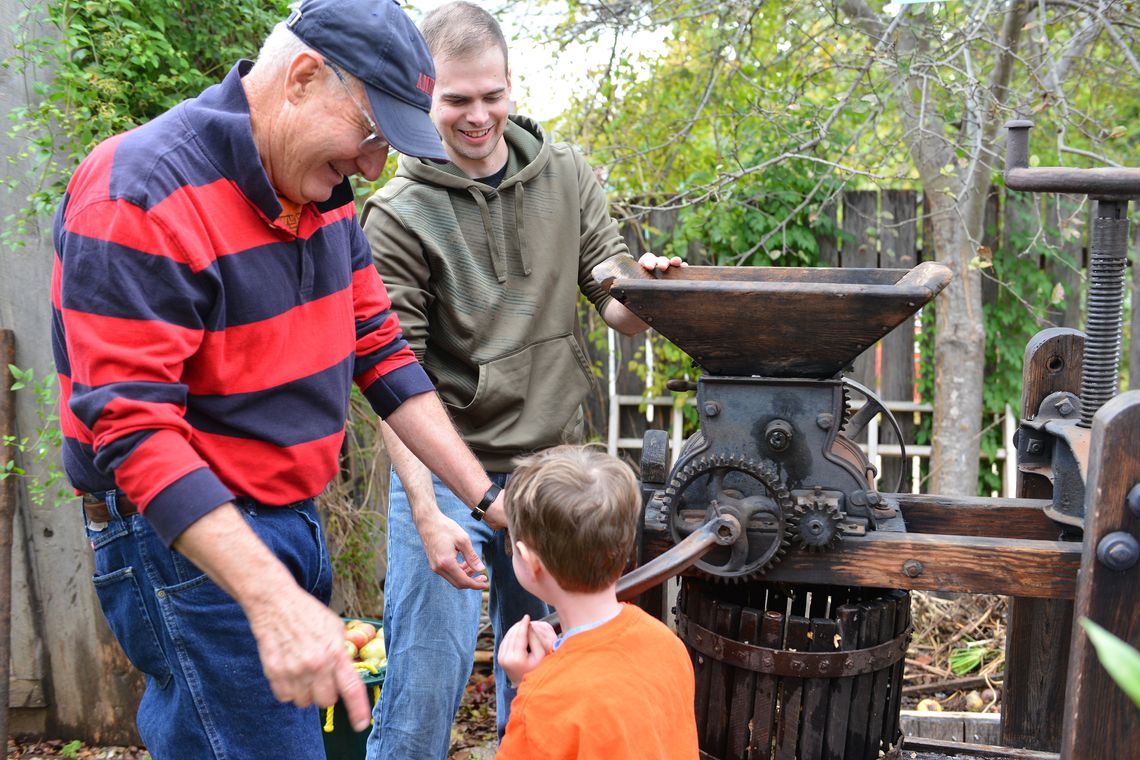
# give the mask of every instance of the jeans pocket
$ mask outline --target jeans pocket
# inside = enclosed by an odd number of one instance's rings
[[[241,510],[247,523],[267,547],[288,569],[299,586],[327,605],[330,600],[332,591],[332,571],[321,524],[312,499],[298,505],[282,507],[258,507]]]
[[[158,634],[143,598],[139,584],[132,567],[124,567],[112,572],[93,576],[93,583],[104,615],[111,629],[127,657],[137,669],[154,678],[164,688],[172,677],[170,666],[161,646]]]

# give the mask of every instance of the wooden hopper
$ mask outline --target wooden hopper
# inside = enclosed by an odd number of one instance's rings
[[[861,354],[933,299],[951,280],[951,271],[941,263],[925,262],[912,269],[740,267],[691,266],[650,274],[631,258],[620,255],[600,264],[591,272],[596,281],[608,288],[614,297],[685,352],[709,373],[718,375],[784,377],[826,379],[837,375]]]

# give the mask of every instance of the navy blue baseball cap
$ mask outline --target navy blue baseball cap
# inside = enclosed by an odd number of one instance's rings
[[[301,41],[362,81],[376,120],[385,137],[397,151],[414,157],[448,160],[439,135],[429,117],[435,80],[434,66],[427,44],[413,22],[394,0],[302,0],[286,21],[286,25]]]

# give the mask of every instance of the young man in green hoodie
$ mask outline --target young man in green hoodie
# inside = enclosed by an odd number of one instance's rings
[[[515,457],[582,438],[582,401],[594,386],[590,364],[581,347],[576,307],[580,288],[610,326],[628,335],[648,327],[594,282],[590,270],[607,258],[629,255],[593,170],[572,146],[549,143],[536,121],[510,114],[510,76],[505,39],[495,18],[474,4],[456,1],[431,12],[420,25],[437,67],[431,115],[451,162],[442,164],[401,155],[396,177],[367,201],[361,220],[405,337],[428,372],[462,437],[497,484],[504,485]],[[390,494],[384,631],[390,661],[368,748],[368,760],[445,758],[450,741],[450,727],[470,674],[479,623],[482,589],[490,587],[490,614],[496,640],[526,614],[542,618],[548,608],[519,585],[503,546],[505,517],[491,492],[482,509],[470,510],[419,462],[387,426],[383,434],[395,468]],[[496,663],[497,720],[501,737],[514,691]],[[648,269],[681,265],[680,260],[645,254],[640,263]]]

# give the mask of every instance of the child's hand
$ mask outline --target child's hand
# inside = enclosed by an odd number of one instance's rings
[[[557,636],[552,626],[542,621],[531,623],[529,615],[525,615],[522,619],[511,627],[500,642],[498,660],[513,685],[518,685],[524,675],[535,669],[546,655],[552,651]]]

